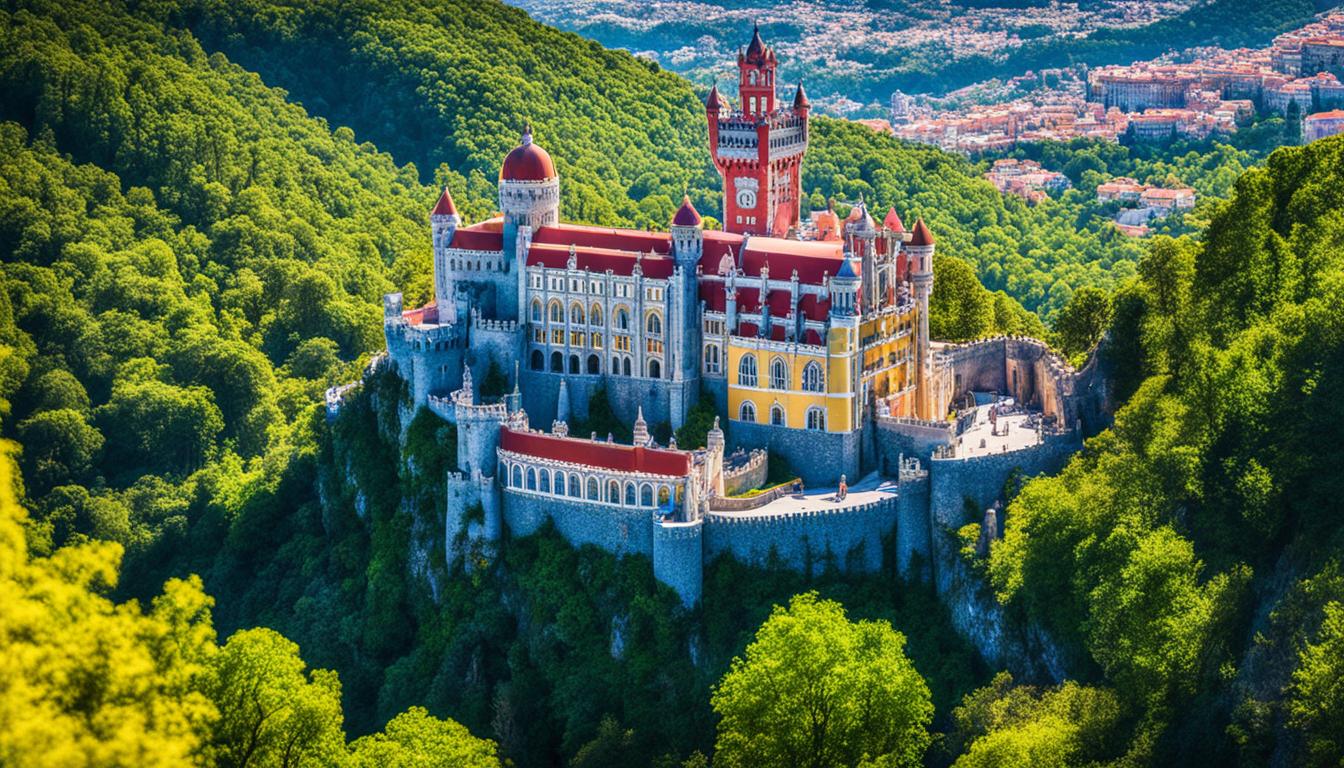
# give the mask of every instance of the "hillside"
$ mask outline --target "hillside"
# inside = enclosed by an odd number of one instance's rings
[[[1342,757],[1340,698],[1320,687],[1341,678],[1339,615],[1344,594],[1338,566],[1344,535],[1338,512],[1344,354],[1339,287],[1344,284],[1344,138],[1274,152],[1264,167],[1246,171],[1207,228],[1203,243],[1157,238],[1139,265],[1139,277],[1116,293],[1112,334],[1122,393],[1133,393],[1111,429],[1093,440],[1059,477],[1029,483],[1006,511],[1006,537],[991,552],[992,581],[1001,599],[1051,628],[1073,651],[1081,668],[1095,668],[1120,699],[1131,756],[1162,764],[1256,765],[1273,758],[1290,764],[1333,765]]]

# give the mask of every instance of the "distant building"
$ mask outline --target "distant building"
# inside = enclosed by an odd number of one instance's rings
[[[1303,121],[1303,143],[1309,143],[1315,140],[1344,133],[1344,110],[1337,109],[1313,114],[1306,117]]]
[[[1044,169],[1034,160],[1001,159],[994,162],[992,169],[984,175],[1000,192],[1017,196],[1033,204],[1040,202],[1046,198],[1050,192],[1060,192],[1072,186],[1069,179],[1062,174]]]

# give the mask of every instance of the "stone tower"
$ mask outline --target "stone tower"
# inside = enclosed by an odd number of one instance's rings
[[[452,323],[456,321],[456,310],[453,299],[454,286],[450,283],[446,252],[461,221],[453,200],[446,186],[430,215],[433,249],[434,289],[436,309],[440,323]]]
[[[668,373],[672,381],[670,422],[675,430],[684,423],[687,412],[698,395],[702,349],[699,289],[699,267],[704,245],[702,218],[691,202],[689,196],[684,196],[681,206],[674,215],[670,229],[676,268],[670,291],[668,333],[672,358]]]
[[[739,53],[738,107],[732,110],[722,99],[716,86],[712,88],[706,102],[710,149],[714,163],[724,181],[723,229],[734,233],[784,236],[800,222],[800,166],[807,146],[809,102],[800,84],[790,107],[779,108],[776,98],[776,77],[777,61],[774,51],[763,43],[758,30],[754,28],[752,38],[745,52]]]
[[[534,232],[541,227],[558,223],[559,193],[559,179],[549,154],[533,142],[531,125],[524,128],[519,145],[508,154],[501,166],[499,181],[499,205],[503,218],[503,243],[506,264],[511,264],[516,274],[516,290],[511,293],[504,291],[497,298],[497,313],[500,318],[514,318],[520,323],[525,322],[524,307],[527,250]]]
[[[940,414],[933,414],[934,400],[931,395],[932,377],[932,360],[929,342],[929,300],[933,284],[933,259],[935,247],[933,236],[921,217],[914,226],[911,237],[906,248],[910,278],[913,285],[917,304],[918,326],[916,340],[916,416],[921,419],[930,420],[937,418]]]

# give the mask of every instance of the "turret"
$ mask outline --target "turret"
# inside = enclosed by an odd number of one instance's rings
[[[917,305],[918,322],[916,340],[916,407],[918,419],[934,420],[938,415],[933,413],[932,382],[932,362],[929,346],[929,299],[933,285],[933,271],[934,239],[923,219],[919,218],[915,224],[906,248],[911,282],[914,288]]]
[[[693,272],[703,253],[703,227],[702,218],[692,203],[688,195],[684,195],[682,203],[672,219],[670,230],[677,264]]]
[[[568,422],[570,418],[570,400],[566,380],[561,377],[557,399],[557,413],[552,425],[552,433],[558,436],[564,437],[568,436]]]
[[[433,248],[434,290],[437,314],[440,323],[452,323],[455,318],[455,308],[453,304],[453,296],[454,286],[449,274],[446,250],[451,244],[456,230],[460,224],[460,218],[448,188],[445,186],[430,216]]]
[[[637,417],[633,427],[633,436],[632,443],[636,446],[644,446],[648,444],[650,440],[650,435],[642,411],[642,405],[637,410]]]
[[[858,293],[861,282],[859,274],[856,268],[858,261],[852,254],[846,254],[836,275],[830,281],[831,314],[839,318],[854,318],[858,313]]]

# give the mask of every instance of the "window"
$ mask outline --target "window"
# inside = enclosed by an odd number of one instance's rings
[[[569,373],[575,375],[580,374],[580,359],[578,355],[571,355],[569,359]]]
[[[554,351],[551,356],[551,372],[563,373],[563,355],[558,351]]]
[[[590,477],[587,482],[587,493],[586,498],[590,500],[600,501],[599,485],[597,479]]]
[[[579,304],[576,303],[571,305],[570,316],[571,325],[584,325],[585,320],[583,307]]]
[[[629,330],[629,315],[627,311],[624,307],[618,307],[615,312],[615,327],[620,330]]]
[[[551,473],[547,470],[542,469],[540,472],[539,490],[544,493],[550,493],[551,479],[550,481]]]
[[[756,418],[756,413],[754,404],[749,401],[741,403],[739,420],[745,422],[755,422]]]
[[[742,386],[755,387],[757,384],[757,373],[756,360],[754,355],[748,354],[742,357],[739,366],[738,384]]]
[[[653,493],[652,486],[648,484],[643,484],[640,488],[640,505],[643,506],[648,507],[653,505]]]
[[[632,507],[636,505],[636,489],[633,482],[627,482],[625,486],[625,504]]]
[[[555,472],[555,486],[554,490],[557,495],[566,495],[566,475],[562,472]]]
[[[808,363],[805,367],[803,372],[802,387],[805,391],[816,392],[820,392],[824,391],[822,372],[821,365],[814,361]]]
[[[783,360],[779,358],[774,358],[771,363],[770,376],[770,387],[774,389],[788,389],[788,373],[787,366]]]
[[[632,371],[631,362],[631,358],[627,357],[623,359],[623,375],[627,376],[631,376],[631,369]]]
[[[600,373],[600,360],[596,354],[590,354],[587,359],[587,373],[591,375],[595,375]]]
[[[810,430],[817,430],[821,431],[825,430],[825,412],[820,408],[814,408],[808,410],[806,418],[806,427]]]
[[[785,426],[786,422],[784,409],[780,405],[776,405],[772,406],[770,416],[770,424],[777,426]]]
[[[544,370],[544,357],[541,350],[533,350],[531,354],[531,369],[537,371]]]
[[[522,471],[520,465],[515,464],[512,468],[512,478],[510,483],[511,487],[519,488],[522,487]]]
[[[540,300],[534,299],[531,306],[531,317],[533,322],[538,323],[542,322],[542,306]]]
[[[590,325],[599,326],[602,324],[602,311],[600,305],[596,304],[592,304],[589,314]]]
[[[526,477],[527,479],[527,484],[526,486],[527,490],[537,490],[537,476],[535,468],[528,468]]]
[[[611,480],[608,485],[607,502],[614,504],[620,504],[620,487],[618,482],[614,480]]]
[[[705,347],[705,369],[707,373],[719,374],[721,365],[720,358],[720,351],[717,345],[712,344]]]
[[[648,366],[648,377],[656,379],[661,378],[661,370],[660,361],[656,360],[650,360]]]
[[[569,475],[568,490],[568,495],[572,497],[579,497],[581,494],[581,486],[577,474],[572,473]]]
[[[646,318],[646,333],[653,335],[660,335],[662,331],[661,317],[656,313],[649,313]]]
[[[559,301],[552,301],[549,308],[550,321],[554,323],[563,323],[564,321],[563,309]]]

